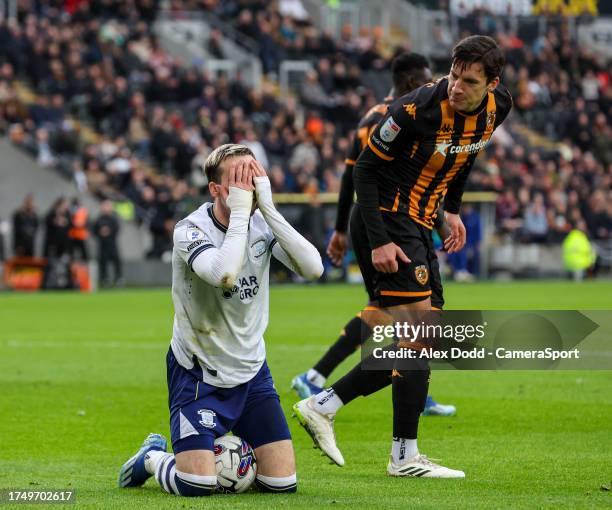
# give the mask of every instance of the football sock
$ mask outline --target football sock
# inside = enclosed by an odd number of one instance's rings
[[[273,493],[292,493],[297,491],[297,478],[295,474],[285,477],[271,477],[257,474],[255,482],[261,491]]]
[[[158,466],[160,462],[168,457],[172,457],[173,454],[162,451],[156,450],[151,450],[146,454],[144,463],[145,469],[149,474],[154,475]]]
[[[360,362],[348,373],[332,385],[332,387],[343,403],[347,404],[359,396],[366,396],[376,392],[391,384],[390,370],[379,371],[375,370],[363,370]]]
[[[206,496],[215,491],[217,483],[217,479],[216,475],[211,476],[207,476],[184,473],[177,470],[174,479],[177,491],[179,492],[172,492],[181,496],[192,497]]]
[[[314,397],[314,409],[318,412],[325,415],[330,414],[335,414],[343,405],[343,403],[339,396],[336,393],[333,388],[330,388],[322,391]]]
[[[308,381],[316,386],[320,387],[324,386],[327,378],[315,369],[312,368],[307,371],[306,377]]]
[[[415,439],[409,439],[394,437],[393,440],[391,454],[393,463],[399,465],[404,464],[408,460],[418,455],[417,440]]]
[[[392,374],[393,427],[393,437],[409,439],[416,439],[418,430],[419,418],[424,409],[428,391],[430,371],[426,364],[424,367],[410,370],[401,370],[393,369]]]
[[[361,320],[360,316],[356,316],[349,321],[345,326],[336,342],[330,348],[313,368],[320,374],[327,378],[337,366],[349,356],[370,336],[371,332],[370,328]]]
[[[172,494],[189,497],[205,496],[211,494],[216,488],[217,476],[206,476],[184,473],[176,470],[174,455],[159,451],[148,452],[145,458],[145,469],[150,473],[155,475],[155,478],[164,491]]]

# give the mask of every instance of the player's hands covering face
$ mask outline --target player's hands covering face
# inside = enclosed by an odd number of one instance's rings
[[[250,162],[250,166],[251,170],[253,173],[253,177],[267,177],[267,174],[264,168],[258,160],[252,159]]]
[[[228,187],[236,187],[248,191],[254,191],[253,176],[253,171],[249,160],[241,158],[229,168],[228,181]]]
[[[241,158],[231,165],[228,170],[228,188],[221,186],[221,193],[228,206],[231,210],[245,209],[246,211],[250,211],[253,200],[253,193],[254,189],[253,178],[253,173],[248,160]]]

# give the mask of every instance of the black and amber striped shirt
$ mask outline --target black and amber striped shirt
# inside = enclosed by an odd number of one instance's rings
[[[486,96],[473,114],[466,114],[453,110],[448,99],[448,79],[445,77],[432,84],[425,85],[399,98],[390,105],[388,111],[368,138],[368,146],[362,153],[355,167],[355,179],[365,184],[373,179],[371,172],[375,172],[376,185],[375,189],[357,184],[358,201],[362,210],[372,203],[372,194],[377,192],[378,210],[391,213],[406,214],[414,221],[431,229],[440,203],[444,199],[444,210],[458,214],[466,180],[478,154],[489,142],[494,131],[505,119],[512,107],[512,99],[506,88],[500,85]],[[381,218],[375,225],[364,217],[373,248],[391,241],[384,233],[376,234],[383,224]]]

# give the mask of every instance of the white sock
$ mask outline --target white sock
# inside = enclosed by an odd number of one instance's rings
[[[165,452],[157,450],[151,450],[146,454],[144,463],[145,469],[149,474],[155,474],[157,468],[161,461],[170,456],[171,458],[172,454]]]
[[[271,477],[259,474],[256,475],[256,483],[267,492],[295,492],[297,485],[297,478],[295,472],[294,474],[286,477]]]
[[[335,414],[344,404],[336,393],[331,387],[321,392],[314,397],[314,404],[313,406],[316,411],[322,414]]]
[[[413,439],[395,438],[394,436],[392,444],[392,449],[391,453],[394,464],[400,465],[405,463],[410,459],[418,455],[417,440]]]
[[[309,369],[306,375],[307,380],[313,384],[319,387],[323,387],[324,386],[326,381],[326,377],[325,377],[313,368]]]

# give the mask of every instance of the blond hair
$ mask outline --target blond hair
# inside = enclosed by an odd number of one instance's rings
[[[254,157],[253,153],[247,146],[239,144],[223,144],[212,151],[207,158],[204,164],[204,171],[209,182],[220,182],[221,178],[220,166],[222,162],[231,157],[240,156],[250,156]]]

